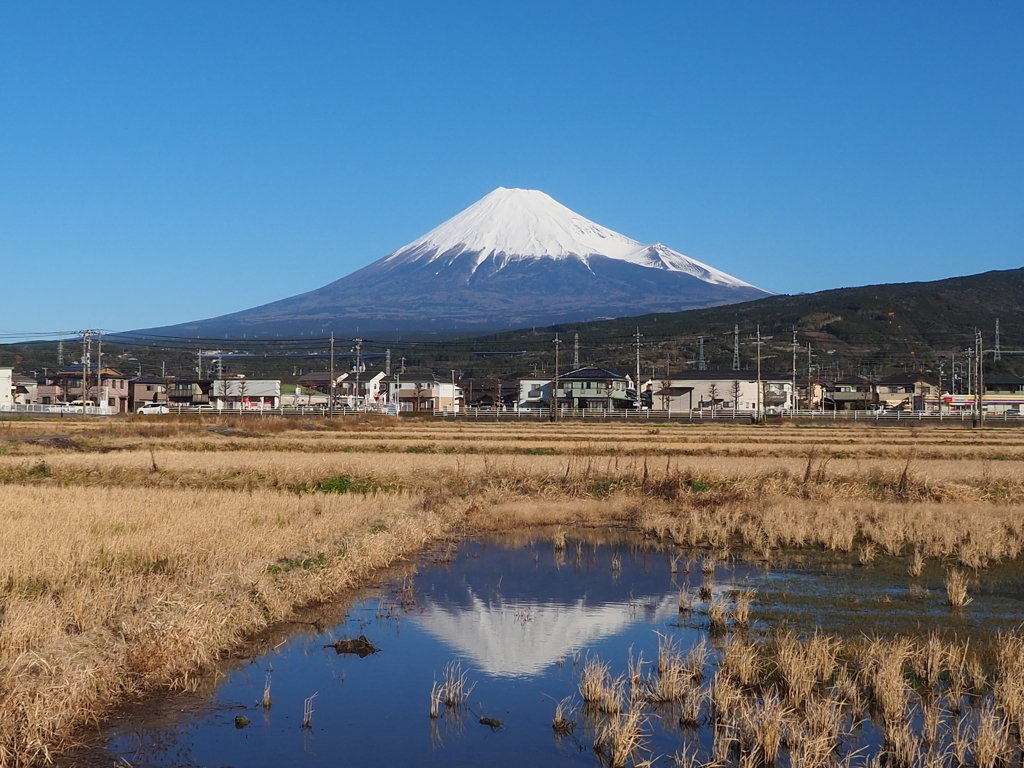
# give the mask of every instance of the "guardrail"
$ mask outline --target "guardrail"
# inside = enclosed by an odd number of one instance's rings
[[[717,421],[752,423],[756,421],[755,411],[736,409],[713,410],[588,409],[560,408],[553,414],[550,408],[513,409],[467,408],[456,411],[434,410],[434,417],[481,420],[558,420],[637,421],[652,420],[673,422],[688,421],[694,422]],[[968,412],[838,411],[797,410],[766,413],[762,417],[768,421],[791,420],[822,422],[889,423],[894,422],[949,422],[972,424],[980,421],[978,415]],[[1003,412],[985,412],[984,423],[1011,423],[1024,424],[1024,416]]]

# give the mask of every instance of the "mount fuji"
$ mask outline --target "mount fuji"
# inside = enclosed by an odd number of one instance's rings
[[[318,289],[258,307],[210,319],[144,331],[194,337],[261,337],[311,335],[387,335],[470,334],[524,327],[708,307],[762,298],[771,294],[658,243],[647,245],[624,236],[577,214],[541,191],[498,188],[422,237],[362,269]]]

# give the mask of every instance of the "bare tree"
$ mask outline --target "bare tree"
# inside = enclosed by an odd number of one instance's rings
[[[243,411],[244,401],[248,392],[247,380],[243,377],[235,380],[238,382],[237,391],[238,409]],[[225,391],[225,395],[229,395],[229,392]]]
[[[733,414],[736,415],[739,403],[738,401],[742,391],[742,386],[739,380],[733,380],[731,387],[731,394],[733,402]]]
[[[718,387],[717,383],[713,382],[708,386],[708,393],[711,400],[711,408],[713,414],[716,409],[718,398]]]

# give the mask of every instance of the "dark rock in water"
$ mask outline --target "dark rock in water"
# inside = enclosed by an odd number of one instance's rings
[[[235,717],[235,727],[239,729],[244,728],[250,724],[250,720],[246,717],[240,715]]]
[[[343,639],[324,647],[333,647],[338,654],[355,654],[362,658],[368,655],[377,653],[380,649],[376,648],[363,634],[354,639]]]
[[[480,717],[479,720],[480,724],[487,725],[493,730],[497,730],[502,728],[502,722],[496,719],[487,717]]]

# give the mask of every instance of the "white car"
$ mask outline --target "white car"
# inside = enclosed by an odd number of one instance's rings
[[[141,405],[136,411],[137,414],[168,414],[169,410],[166,403],[158,402],[152,402]]]

